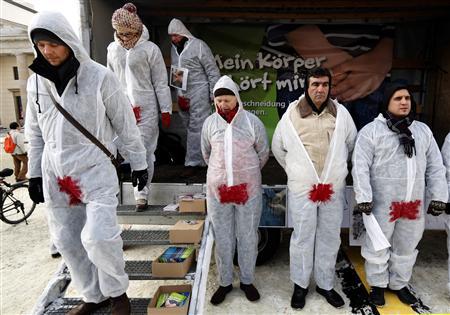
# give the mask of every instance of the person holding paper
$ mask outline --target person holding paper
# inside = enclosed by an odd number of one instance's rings
[[[355,125],[348,111],[336,101],[330,99],[331,75],[328,69],[314,68],[306,77],[307,90],[299,99],[291,103],[276,127],[272,142],[272,152],[288,176],[288,202],[294,229],[290,244],[290,263],[291,279],[294,283],[294,290],[291,301],[291,307],[297,309],[304,307],[312,272],[317,285],[316,289],[333,307],[341,307],[345,304],[343,299],[334,289],[336,259],[340,244],[340,229],[344,210],[346,177],[348,173],[347,162],[353,148],[357,132]]]
[[[211,112],[211,101],[213,98],[213,88],[220,76],[220,73],[210,49],[204,41],[194,37],[180,20],[173,18],[168,27],[168,33],[172,41],[171,54],[172,73],[183,73],[184,80],[182,80],[187,82],[186,87],[177,88],[177,99],[180,109],[179,113],[187,129],[187,138],[185,163],[186,169],[183,173],[184,176],[194,175],[195,167],[205,167],[205,162],[202,157],[202,153],[200,148],[202,124]]]
[[[442,151],[443,161],[446,168],[446,175],[447,183],[449,194],[450,196],[450,132],[445,139],[444,146],[443,144]],[[447,233],[447,243],[448,253],[450,253],[450,201],[449,199],[449,204],[448,202],[446,208],[445,225]],[[450,257],[449,255],[448,262],[448,266],[449,280],[447,284],[447,288],[449,295],[450,293]]]
[[[202,129],[201,147],[204,158],[208,165],[207,178],[207,206],[215,238],[215,254],[220,286],[211,298],[211,303],[217,305],[223,302],[227,294],[232,290],[233,274],[233,259],[237,240],[238,259],[240,274],[240,286],[249,301],[256,301],[261,297],[253,284],[255,264],[258,252],[258,229],[262,208],[261,170],[269,158],[269,146],[264,125],[256,116],[244,110],[237,86],[229,76],[224,76],[219,79],[214,88],[214,100],[216,108],[216,112],[207,118]]]
[[[370,300],[379,307],[385,304],[384,293],[386,288],[392,289],[403,303],[414,304],[419,300],[407,289],[418,252],[416,248],[423,234],[425,223],[425,181],[431,198],[427,213],[438,216],[445,210],[448,194],[444,168],[438,147],[431,131],[424,123],[414,120],[415,109],[407,86],[400,83],[393,83],[384,90],[383,106],[384,111],[372,122],[365,126],[358,135],[353,156],[353,168],[352,172],[357,205],[355,210],[375,217],[384,235],[391,244],[391,248],[376,250],[368,235],[360,251],[365,260],[365,271],[368,283],[371,287]]]

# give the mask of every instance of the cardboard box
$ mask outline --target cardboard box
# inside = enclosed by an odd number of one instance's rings
[[[152,262],[152,277],[177,278],[181,278],[185,276],[189,270],[191,266],[193,260],[195,256],[195,249],[192,254],[182,262],[169,262],[165,263],[159,262],[159,258],[161,255],[156,259]]]
[[[192,289],[191,285],[187,284],[188,285],[174,285],[160,286],[155,293],[150,303],[147,308],[147,315],[183,315],[188,313],[189,305],[191,299]],[[156,308],[157,299],[161,293],[170,293],[173,292],[190,292],[188,299],[185,304],[181,307],[166,308],[164,307]]]
[[[170,243],[175,244],[196,244],[201,241],[204,224],[204,220],[179,220],[169,231],[169,237]]]
[[[180,196],[179,199],[179,212],[184,212],[205,213],[206,211],[206,199],[204,196],[198,197],[190,195],[186,195],[184,196]]]

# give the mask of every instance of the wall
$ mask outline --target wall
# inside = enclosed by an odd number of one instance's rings
[[[100,63],[106,66],[106,58],[107,52],[106,48],[114,39],[113,35],[114,31],[111,24],[111,18],[114,11],[124,5],[119,2],[109,1],[90,1],[91,7],[91,13],[92,19],[91,23],[92,27],[91,56],[91,58]]]
[[[28,25],[34,15],[33,10],[34,9],[26,10],[10,3],[4,1],[0,1],[1,9],[1,18],[6,20],[13,21],[16,23],[22,24],[24,25]]]
[[[437,25],[436,30],[436,42],[434,50],[434,54],[432,57],[435,61],[435,65],[432,70],[432,74],[426,88],[429,90],[431,97],[428,98],[428,108],[433,111],[430,114],[430,124],[437,142],[441,146],[446,136],[450,131],[450,22],[442,22]]]
[[[0,112],[0,125],[4,127],[8,127],[10,122],[16,121],[15,103],[14,102],[13,93],[9,90],[14,89],[19,90],[20,86],[18,80],[14,80],[13,71],[13,66],[17,66],[16,56],[0,56],[0,105],[1,103]],[[33,55],[28,55],[27,60],[28,64],[31,64],[33,59]]]

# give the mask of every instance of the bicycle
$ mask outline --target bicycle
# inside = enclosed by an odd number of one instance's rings
[[[1,198],[0,209],[0,220],[8,224],[17,224],[25,221],[28,225],[27,219],[33,212],[36,206],[36,204],[29,198],[28,189],[28,180],[21,181],[14,184],[10,184],[3,178],[13,175],[13,170],[5,167],[0,173],[0,194]]]

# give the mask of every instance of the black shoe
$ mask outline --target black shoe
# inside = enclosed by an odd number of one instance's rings
[[[224,301],[227,294],[232,291],[233,288],[231,284],[230,285],[225,287],[221,286],[219,286],[219,287],[213,295],[210,301],[213,305],[217,305],[223,302]]]
[[[369,299],[374,305],[379,306],[383,306],[385,305],[385,301],[384,294],[385,288],[372,286],[371,289],[369,296]]]
[[[401,302],[410,305],[414,304],[419,301],[418,300],[410,291],[407,287],[405,287],[399,290],[393,290],[397,295]]]
[[[294,291],[291,300],[291,307],[295,309],[302,309],[305,305],[305,299],[308,292],[308,288],[305,288],[307,289],[301,287],[296,284],[294,284]]]
[[[246,284],[240,283],[240,289],[245,292],[246,297],[249,301],[253,301],[252,302],[260,299],[260,295],[258,291],[253,284]]]
[[[117,297],[112,297],[110,298],[111,302],[111,314],[114,315],[130,315],[131,313],[131,305],[126,293],[123,294]]]
[[[345,303],[341,296],[333,289],[329,290],[326,290],[322,289],[317,286],[315,291],[324,297],[325,297],[328,303],[334,307],[338,308],[343,306]]]
[[[82,302],[70,310],[67,314],[68,315],[88,315],[104,307],[106,307],[110,305],[110,303],[109,299],[108,299],[98,303],[92,303]]]

